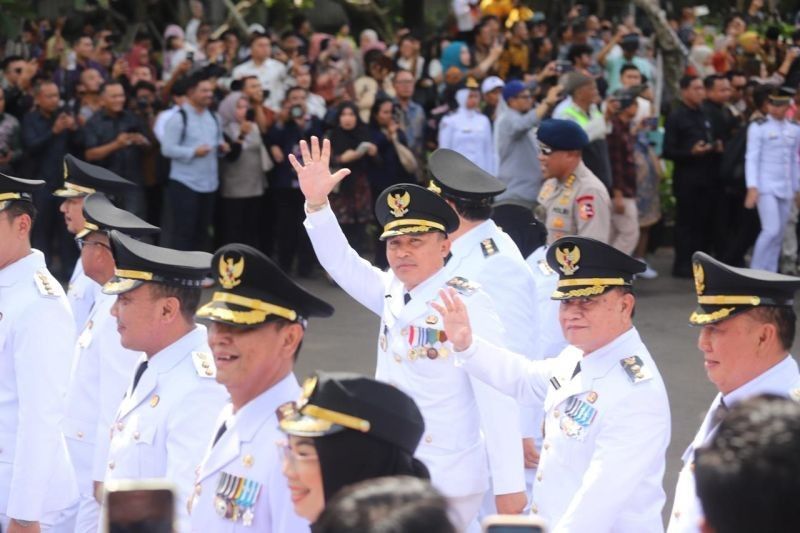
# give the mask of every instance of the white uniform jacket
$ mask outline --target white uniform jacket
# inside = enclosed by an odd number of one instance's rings
[[[460,276],[477,283],[489,296],[505,330],[504,343],[509,350],[525,355],[528,359],[534,359],[535,348],[538,344],[538,328],[540,322],[538,318],[536,285],[533,274],[512,239],[491,220],[487,220],[454,240],[451,249],[451,256],[445,267],[452,276]],[[541,417],[536,415],[542,411],[540,405],[521,409],[521,429],[523,437],[538,437],[541,433]]]
[[[212,439],[200,466],[190,503],[192,531],[198,533],[215,532],[309,533],[309,522],[295,514],[286,478],[282,474],[282,460],[275,442],[285,441],[286,437],[278,428],[276,409],[284,403],[298,400],[301,390],[294,375],[290,373],[278,383],[245,405],[234,415],[232,404],[226,405],[217,421],[218,428],[226,422],[226,430],[214,446]],[[237,485],[245,487],[237,498],[230,489]]]
[[[456,358],[470,374],[526,404],[544,398],[545,418],[545,435],[534,489],[531,510],[547,519],[553,533],[643,533],[663,531],[661,512],[665,499],[662,482],[665,465],[665,453],[670,437],[670,413],[665,387],[653,360],[634,327],[610,343],[585,357],[576,347],[568,346],[557,358],[533,362],[476,338],[472,346]],[[580,360],[580,372],[572,377]]]
[[[95,507],[93,480],[102,481],[107,461],[109,428],[134,374],[135,368],[142,354],[122,347],[115,320],[109,312],[116,299],[115,295],[100,294],[75,344],[70,381],[66,398],[66,413],[62,427],[69,451],[82,499]]]
[[[537,325],[537,341],[534,346],[534,352],[533,359],[543,359],[557,356],[569,344],[564,337],[558,317],[560,302],[550,298],[557,289],[558,275],[549,265],[546,260],[547,246],[541,246],[532,252],[526,260],[533,274],[535,282],[539,321]]]
[[[197,468],[213,435],[217,416],[229,398],[224,387],[216,382],[214,365],[207,342],[206,327],[196,326],[191,332],[149,359],[147,370],[143,373],[135,390],[131,395],[132,379],[125,397],[120,405],[110,432],[111,439],[104,481],[123,479],[166,478],[177,486],[176,511],[180,524],[179,531],[188,531],[187,501],[192,490]]]
[[[682,457],[684,464],[678,479],[673,507],[668,527],[668,533],[700,533],[700,520],[703,516],[701,504],[696,494],[694,473],[695,450],[710,442],[717,429],[714,415],[723,397],[719,393],[712,403],[698,432]],[[725,405],[729,408],[744,399],[766,393],[784,396],[800,393],[800,373],[797,362],[788,355],[784,360],[759,376],[724,397]]]
[[[525,491],[524,469],[518,409],[514,401],[471,379],[466,373],[451,364],[452,348],[450,341],[442,340],[443,330],[441,318],[429,304],[449,282],[459,286],[478,330],[501,344],[504,338],[504,331],[488,296],[464,279],[453,281],[448,270],[444,268],[410,292],[411,301],[405,306],[403,284],[390,272],[383,272],[361,258],[349,245],[330,208],[307,215],[305,225],[321,264],[344,290],[363,305],[381,317],[376,378],[394,385],[413,397],[422,412],[426,430],[416,454],[430,470],[433,482],[445,495],[454,497],[478,494],[488,489],[487,451],[494,495]]]
[[[78,259],[68,285],[67,295],[74,319],[76,335],[81,332],[91,311],[96,299],[102,294],[100,285],[95,282],[86,275],[83,269],[82,261],[79,257]]]
[[[747,132],[747,147],[745,161],[745,170],[746,184],[748,188],[757,188],[760,195],[768,194],[779,198],[790,199],[800,190],[800,124],[787,120],[780,121],[770,117],[750,123]]]
[[[66,509],[77,500],[77,487],[61,430],[72,349],[75,336],[73,319],[65,293],[58,282],[47,271],[43,254],[36,251],[0,270],[0,514],[23,520],[39,520],[45,513]]]

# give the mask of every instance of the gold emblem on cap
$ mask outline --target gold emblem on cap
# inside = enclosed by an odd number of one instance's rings
[[[226,258],[224,255],[219,258],[219,279],[221,286],[225,289],[233,289],[241,283],[241,277],[243,273],[245,264],[243,256],[235,264],[233,258]]]
[[[696,291],[697,295],[702,295],[705,289],[704,280],[704,271],[702,265],[699,263],[693,263],[693,273]]]
[[[68,169],[67,164],[65,159],[63,162],[63,179],[66,180],[68,176]]]
[[[402,192],[404,193],[388,194],[387,199],[388,205],[393,216],[397,217],[401,217],[408,213],[408,207],[411,201],[411,194],[407,191]]]
[[[566,248],[557,248],[555,254],[560,270],[567,276],[571,276],[580,268],[577,264],[580,260],[581,255],[579,247],[575,245],[571,251]]]
[[[435,182],[431,179],[427,188],[430,191],[438,195],[441,195],[442,191],[442,189],[438,186],[437,186]]]

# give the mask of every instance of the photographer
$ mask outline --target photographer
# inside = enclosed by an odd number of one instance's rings
[[[306,91],[299,87],[292,87],[287,93],[277,124],[270,129],[265,138],[265,143],[275,164],[275,168],[270,177],[270,197],[273,204],[274,218],[273,223],[277,231],[275,235],[278,263],[285,272],[290,273],[295,256],[298,260],[298,274],[305,277],[311,274],[311,270],[316,262],[310,242],[302,223],[305,216],[303,205],[304,199],[299,187],[296,175],[287,159],[289,154],[299,155],[299,143],[301,139],[307,139],[314,135],[322,138],[322,123],[317,117],[308,114],[306,106]]]
[[[144,148],[151,145],[151,141],[143,134],[150,127],[133,113],[125,108],[125,92],[121,82],[113,81],[104,84],[101,88],[101,109],[85,124],[85,136],[86,146],[85,159],[108,169],[138,185],[136,189],[126,193],[120,200],[122,208],[144,218],[146,214],[143,185],[142,163]]]

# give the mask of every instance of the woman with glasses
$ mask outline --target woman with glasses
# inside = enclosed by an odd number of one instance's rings
[[[424,421],[418,408],[410,397],[393,386],[354,374],[319,372],[304,382],[301,400],[283,406],[279,409],[280,429],[288,435],[288,443],[283,445],[284,455],[283,471],[288,483],[295,512],[312,523],[316,521],[328,501],[342,488],[357,482],[384,476],[405,475],[426,479],[430,478],[427,468],[413,456],[424,431]]]

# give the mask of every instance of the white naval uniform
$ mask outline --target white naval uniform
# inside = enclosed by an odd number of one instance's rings
[[[5,531],[10,517],[22,520],[40,521],[44,531],[60,531],[51,527],[64,519],[61,515],[77,501],[78,492],[61,429],[74,335],[74,323],[67,299],[61,286],[47,271],[43,254],[36,249],[30,254],[0,270],[0,523]]]
[[[539,321],[537,329],[537,341],[534,347],[535,352],[534,359],[541,359],[555,357],[569,345],[563,334],[559,319],[559,312],[560,302],[551,298],[552,294],[557,290],[559,276],[549,265],[546,260],[546,255],[548,247],[544,245],[533,251],[526,260],[533,273],[536,285],[536,291]]]
[[[512,239],[490,219],[485,221],[454,240],[451,249],[451,257],[445,266],[451,277],[460,276],[477,283],[489,296],[505,330],[504,341],[506,348],[536,360],[534,353],[539,343],[538,336],[540,322],[537,309],[537,289],[533,274]],[[523,438],[534,438],[538,450],[541,444],[542,405],[520,408],[520,425]],[[484,503],[484,514],[495,514],[493,497]],[[536,469],[526,470],[527,489],[531,488]]]
[[[66,413],[62,427],[79,487],[80,497],[75,529],[76,533],[95,532],[100,516],[100,507],[95,498],[93,484],[95,480],[102,482],[103,476],[93,476],[94,472],[104,473],[107,460],[109,440],[109,427],[131,381],[142,353],[126,349],[122,347],[115,320],[109,312],[116,299],[116,295],[106,295],[101,292],[75,344],[70,381],[66,398]]]
[[[703,518],[702,506],[696,494],[694,472],[695,450],[709,443],[716,432],[718,425],[715,415],[723,396],[719,393],[712,403],[694,439],[682,456],[684,464],[677,482],[674,502],[668,526],[667,533],[700,533],[700,520]],[[789,355],[782,361],[759,376],[723,397],[728,409],[737,403],[750,397],[768,393],[787,397],[800,391],[800,373],[797,362]]]
[[[226,422],[226,430],[215,445],[209,439],[209,446],[199,469],[190,506],[192,531],[197,533],[214,532],[237,532],[256,531],[266,533],[309,533],[309,523],[295,514],[286,479],[282,473],[282,461],[276,443],[285,440],[286,436],[278,428],[276,409],[284,403],[298,400],[301,391],[294,374],[290,373],[275,385],[252,400],[234,414],[232,404],[225,406],[217,421],[217,428]],[[250,483],[250,496],[243,496],[245,500],[253,502],[251,512],[242,511],[235,521],[220,514],[218,491],[224,492],[224,486],[231,475]],[[243,518],[245,513],[250,515],[248,521]]]
[[[111,427],[111,438],[104,480],[129,479],[165,478],[176,485],[176,514],[179,532],[189,531],[187,503],[192,490],[197,468],[213,435],[217,416],[228,400],[227,390],[215,381],[215,369],[208,345],[206,327],[198,325],[184,336],[149,359],[148,366],[131,395],[132,380]]]
[[[384,272],[362,259],[349,245],[328,205],[322,210],[307,215],[305,225],[320,263],[341,287],[363,305],[382,318],[379,333],[376,379],[393,384],[413,398],[419,407],[425,422],[425,433],[415,455],[430,469],[433,484],[453,501],[463,498],[474,500],[472,518],[460,513],[461,527],[467,526],[477,513],[491,473],[494,495],[525,491],[525,484],[518,408],[513,400],[474,380],[451,363],[452,347],[450,342],[434,343],[439,355],[433,360],[423,354],[412,359],[410,337],[427,329],[443,331],[442,318],[428,303],[439,298],[438,291],[445,288],[452,275],[445,267],[409,292],[412,300],[404,305],[404,286],[391,271]],[[479,290],[464,298],[477,330],[500,344],[504,338],[503,328],[487,295]]]
[[[753,122],[749,125],[747,133],[747,147],[745,161],[745,175],[747,188],[757,188],[759,194],[757,204],[761,226],[761,230],[756,241],[750,267],[775,272],[777,271],[785,229],[790,215],[791,206],[795,196],[800,189],[800,125],[788,120],[779,121],[771,117]]]
[[[91,311],[96,299],[102,294],[100,285],[89,278],[84,271],[81,259],[79,256],[68,285],[67,296],[73,314],[76,334],[81,332]]]
[[[552,533],[646,533],[663,531],[661,512],[665,499],[662,482],[665,465],[665,454],[670,438],[670,412],[665,387],[653,360],[634,327],[586,357],[576,347],[568,346],[557,358],[533,362],[476,338],[471,347],[456,356],[456,361],[475,377],[524,403],[544,400],[545,416],[545,436],[533,496],[532,512],[541,515],[550,525]],[[638,371],[624,368],[625,359],[637,356]],[[581,371],[572,377],[579,360]]]

